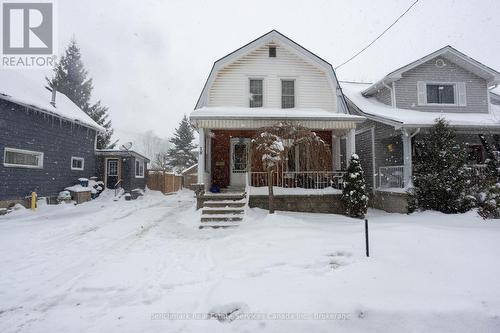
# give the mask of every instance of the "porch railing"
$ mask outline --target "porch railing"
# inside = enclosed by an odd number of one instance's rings
[[[405,186],[404,181],[404,165],[399,165],[397,166],[391,166],[379,167],[379,188],[402,188]],[[480,182],[485,179],[486,175],[486,164],[477,164],[468,166],[471,168],[472,182],[476,184]]]
[[[277,187],[290,188],[319,189],[330,187],[341,189],[342,182],[342,178],[345,173],[344,171],[285,171],[281,172],[272,172],[272,185]],[[248,182],[251,187],[259,187],[268,186],[269,180],[267,172],[248,172],[249,177]]]
[[[379,167],[379,188],[404,188],[404,165],[398,165],[396,166],[391,166]]]

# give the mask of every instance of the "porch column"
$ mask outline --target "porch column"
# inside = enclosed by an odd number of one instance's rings
[[[197,183],[200,184],[204,184],[204,179],[205,161],[204,157],[205,151],[204,152],[205,144],[205,129],[203,128],[199,128],[199,145],[198,166],[198,178]]]
[[[411,137],[410,133],[406,130],[403,130],[402,136],[403,142],[403,165],[404,163],[403,172],[403,183],[405,187],[407,187],[411,184],[412,172],[412,148]]]
[[[350,129],[346,136],[346,161],[348,167],[350,160],[351,156],[355,153],[355,129]]]
[[[332,131],[332,171],[339,170],[341,169],[341,163],[340,156],[341,154],[340,137],[339,137],[333,133],[336,133]]]

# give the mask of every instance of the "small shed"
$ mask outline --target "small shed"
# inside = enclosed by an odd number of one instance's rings
[[[198,164],[195,164],[191,166],[182,171],[183,182],[183,186],[184,188],[188,188],[194,190],[193,185],[197,183]]]
[[[99,178],[103,180],[106,188],[110,189],[114,189],[118,187],[122,187],[127,192],[137,189],[145,189],[147,181],[147,165],[150,161],[148,158],[132,150],[96,150],[97,161],[96,161]]]

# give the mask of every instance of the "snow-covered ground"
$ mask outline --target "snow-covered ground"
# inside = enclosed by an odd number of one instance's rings
[[[428,212],[409,216],[372,211],[369,216],[371,228],[371,258],[364,257],[363,225],[361,221],[335,215],[278,212],[273,217],[262,210],[250,210],[243,225],[232,229],[198,229],[199,213],[195,211],[192,192],[184,191],[168,197],[152,191],[137,201],[112,201],[111,193],[106,193],[95,201],[77,206],[67,205],[42,207],[36,213],[26,210],[0,217],[0,332],[331,332],[335,331],[422,332],[500,332],[500,221],[484,222],[474,214],[450,215]],[[246,313],[237,320],[221,322],[215,319],[205,320],[207,313],[234,312],[230,318]],[[200,317],[195,320],[178,319],[184,314]],[[316,313],[331,320],[310,320]],[[299,317],[303,320],[284,320]]]

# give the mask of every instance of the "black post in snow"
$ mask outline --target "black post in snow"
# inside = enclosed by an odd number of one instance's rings
[[[368,227],[368,219],[365,219],[365,238],[366,252],[366,256],[369,257],[369,244]]]

